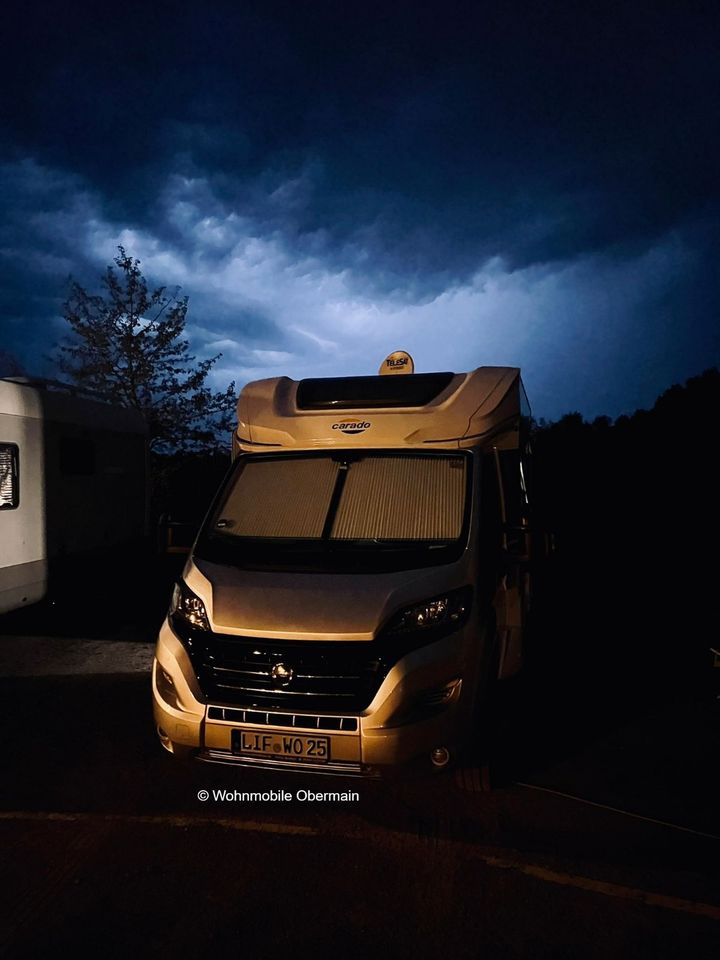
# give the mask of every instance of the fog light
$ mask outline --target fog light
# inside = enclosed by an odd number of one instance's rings
[[[433,749],[430,755],[431,762],[436,767],[441,768],[446,766],[450,759],[450,751],[444,747],[438,747]]]

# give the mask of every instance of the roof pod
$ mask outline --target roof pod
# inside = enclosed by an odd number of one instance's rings
[[[237,405],[238,419],[237,436],[239,448],[247,452],[270,452],[274,449],[292,449],[301,450],[338,447],[391,448],[465,447],[483,445],[494,437],[516,431],[520,419],[523,392],[519,368],[484,366],[468,373],[414,374],[401,377],[353,377],[295,381],[286,376],[250,382],[241,391]]]

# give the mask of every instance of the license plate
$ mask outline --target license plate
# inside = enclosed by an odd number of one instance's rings
[[[326,737],[279,733],[251,730],[232,730],[232,750],[234,754],[263,756],[267,758],[306,761],[324,763],[330,759],[330,738]]]

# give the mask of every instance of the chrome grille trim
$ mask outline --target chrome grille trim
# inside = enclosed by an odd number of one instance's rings
[[[254,694],[261,693],[270,693],[282,696],[305,696],[316,697],[319,695],[314,691],[306,691],[290,690],[283,688],[263,688],[244,686],[237,684],[226,684],[219,682],[215,683],[216,688],[250,693]],[[331,692],[322,695],[335,699],[345,697],[354,698],[354,693],[345,693]]]
[[[220,666],[216,664],[212,664],[212,668],[215,673],[222,673],[237,676],[252,676],[265,677],[270,683],[272,676],[270,670],[252,670],[238,667]],[[296,672],[295,679],[318,680],[329,680],[358,681],[362,677],[358,674],[315,674]]]

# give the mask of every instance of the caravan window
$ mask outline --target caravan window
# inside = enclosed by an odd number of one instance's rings
[[[19,461],[17,445],[8,443],[0,443],[0,509],[16,509],[19,504]]]

